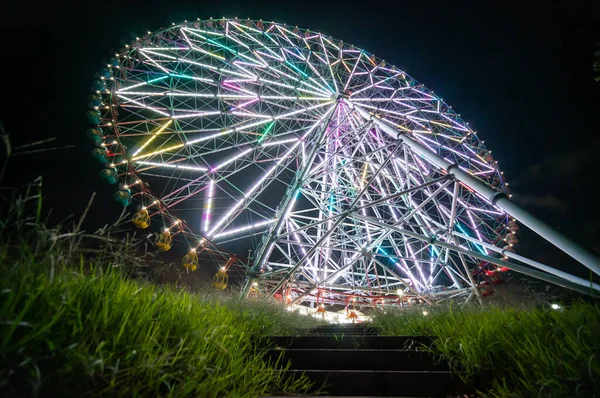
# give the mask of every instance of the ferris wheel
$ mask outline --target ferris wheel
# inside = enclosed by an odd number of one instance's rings
[[[517,254],[519,220],[534,228],[541,228],[511,202],[509,186],[496,160],[475,131],[437,95],[401,70],[366,51],[319,33],[271,22],[231,19],[184,22],[144,35],[115,54],[93,84],[87,116],[93,127],[87,132],[96,145],[91,154],[106,166],[100,174],[109,183],[118,184],[114,198],[125,206],[138,206],[132,220],[138,229],[160,225],[156,246],[168,251],[177,235],[191,248],[182,265],[191,270],[197,266],[199,252],[212,248],[225,253],[240,241],[255,245],[245,293],[275,296],[291,304],[324,296],[331,303],[357,299],[373,304],[419,300],[431,302],[451,297],[480,298],[504,270],[513,269],[547,279],[576,285],[580,282]]]

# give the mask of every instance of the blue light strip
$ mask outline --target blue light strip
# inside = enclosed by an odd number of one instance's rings
[[[290,62],[288,61],[286,61],[286,65],[287,63],[288,65],[299,73],[303,75],[304,77],[308,77],[308,75],[302,71]]]
[[[393,258],[389,257],[389,255],[385,250],[380,247],[382,246],[378,246],[377,249],[379,251],[386,256],[388,256],[387,258],[395,264],[398,262]]]
[[[487,255],[487,254],[480,245],[477,244],[473,242],[467,242],[470,244],[468,245],[473,244],[482,254]],[[457,221],[456,224],[456,225],[461,232],[466,235],[470,237],[470,236],[462,227]]]
[[[157,81],[163,80],[169,77],[168,75],[164,76],[163,76],[149,80],[148,83],[149,84],[153,83]]]

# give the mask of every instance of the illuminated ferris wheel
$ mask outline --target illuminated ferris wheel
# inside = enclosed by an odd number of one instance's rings
[[[525,223],[526,215],[509,201],[510,192],[501,170],[482,140],[443,100],[401,70],[365,51],[322,34],[271,22],[231,19],[185,22],[145,35],[118,52],[98,74],[87,117],[94,126],[87,133],[98,144],[91,154],[107,166],[100,173],[107,182],[118,184],[115,199],[125,205],[138,206],[132,221],[139,229],[159,225],[157,248],[168,251],[175,236],[183,236],[191,250],[182,264],[193,271],[199,252],[211,247],[227,248],[254,235],[262,235],[255,249],[245,292],[275,296],[292,303],[322,297],[337,303],[352,297],[372,304],[418,300],[430,302],[449,297],[479,298],[506,267],[539,276],[540,268],[516,253],[518,220]],[[544,269],[550,279],[573,280]]]

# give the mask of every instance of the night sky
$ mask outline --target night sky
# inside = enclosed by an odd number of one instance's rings
[[[597,209],[600,138],[600,83],[595,83],[592,67],[595,43],[600,42],[600,1],[545,2],[538,6],[499,2],[493,6],[479,2],[456,4],[452,1],[364,1],[358,2],[264,1],[192,2],[191,1],[101,1],[75,7],[61,6],[59,2],[31,3],[16,1],[2,11],[2,105],[0,119],[15,146],[46,138],[58,137],[51,146],[74,145],[76,148],[12,159],[3,185],[23,183],[39,175],[44,177],[45,206],[53,209],[57,220],[72,213],[81,214],[92,192],[98,191],[98,198],[85,225],[91,229],[115,219],[120,207],[110,198],[115,188],[102,183],[97,162],[89,155],[92,145],[85,137],[87,96],[95,73],[115,51],[136,36],[185,19],[232,17],[272,20],[318,31],[371,52],[400,68],[438,94],[469,122],[493,152],[512,187],[514,199],[536,215],[584,245],[600,253],[600,215]],[[573,263],[525,231],[519,252],[567,268]]]

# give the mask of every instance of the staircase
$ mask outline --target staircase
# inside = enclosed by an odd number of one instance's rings
[[[309,330],[307,334],[296,336],[273,336],[274,348],[268,351],[267,357],[275,361],[283,353],[283,363],[292,362],[288,373],[297,374],[303,373],[314,382],[315,393],[332,396],[407,397],[456,397],[461,385],[458,377],[450,371],[447,364],[439,361],[429,353],[421,349],[420,345],[430,343],[431,339],[421,336],[380,336],[377,329],[364,325],[330,325]]]

